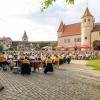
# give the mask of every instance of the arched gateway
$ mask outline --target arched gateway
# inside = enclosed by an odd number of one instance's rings
[[[100,41],[98,40],[97,40],[93,42],[93,46],[94,50],[100,50]]]

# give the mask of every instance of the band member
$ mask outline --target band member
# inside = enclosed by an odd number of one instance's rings
[[[26,74],[30,74],[31,72],[30,63],[27,57],[25,57],[23,61],[22,59],[22,61],[21,74],[24,74],[22,75]]]
[[[0,67],[2,67],[2,54],[0,54]]]
[[[67,57],[67,63],[70,64],[71,60],[71,56],[69,54]]]
[[[34,71],[35,73],[37,68],[39,72],[39,68],[41,65],[41,61],[37,59],[35,59],[32,63],[33,69],[34,67]]]
[[[53,72],[53,68],[52,61],[51,57],[48,57],[46,61],[46,68],[45,66],[44,73],[46,74],[48,72]]]
[[[55,63],[58,68],[59,68],[60,60],[60,59],[56,54],[55,59]]]
[[[4,52],[0,55],[0,64],[4,71],[7,70],[6,65],[10,65],[9,64],[6,60],[6,56]]]

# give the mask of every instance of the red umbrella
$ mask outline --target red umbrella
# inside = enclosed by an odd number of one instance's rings
[[[81,45],[80,48],[91,48],[91,46],[87,45]]]
[[[65,48],[77,48],[77,46],[65,46]]]
[[[55,48],[64,48],[64,46],[60,45]]]

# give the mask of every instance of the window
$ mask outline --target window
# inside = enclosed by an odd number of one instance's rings
[[[99,35],[100,37],[100,33],[99,31]]]
[[[81,38],[78,38],[78,42],[81,42]]]
[[[64,43],[70,43],[70,39],[64,39]]]
[[[64,43],[66,43],[66,39],[64,39]]]
[[[67,41],[69,44],[70,40],[70,39],[68,39]]]
[[[86,19],[84,19],[84,22],[86,22]]]
[[[81,38],[76,38],[75,37],[74,42],[81,42]]]
[[[84,38],[87,40],[87,37]]]
[[[90,22],[90,19],[87,20]]]
[[[75,37],[74,42],[76,42],[76,38]]]

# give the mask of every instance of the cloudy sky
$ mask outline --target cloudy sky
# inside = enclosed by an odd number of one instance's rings
[[[0,37],[6,36],[7,37],[11,37],[13,41],[14,40],[21,40],[21,38],[23,35],[25,29],[29,38],[29,41],[50,41],[57,40],[57,30],[59,26],[61,20],[66,24],[71,24],[76,22],[80,22],[80,19],[83,14],[87,4],[90,11],[95,18],[96,22],[100,22],[100,15],[99,11],[100,8],[99,3],[100,5],[100,0],[75,0],[75,4],[73,5],[69,5],[65,4],[65,1],[67,0],[56,0],[55,4],[54,5],[49,7],[46,11],[42,12],[41,13],[40,7],[41,9],[41,4],[43,0],[0,0]]]

